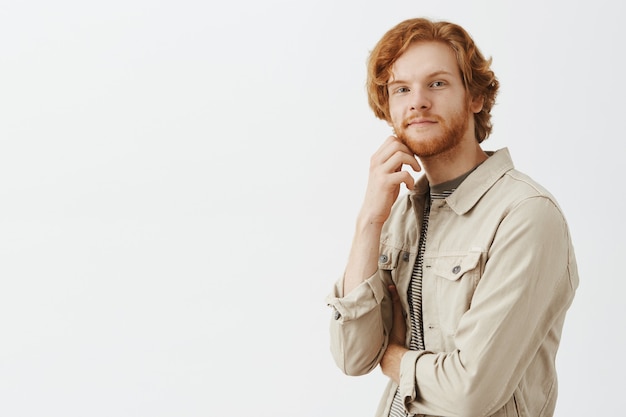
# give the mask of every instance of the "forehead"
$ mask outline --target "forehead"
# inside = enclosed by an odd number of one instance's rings
[[[447,45],[443,43],[434,41],[425,41],[421,42],[417,42],[408,47],[406,51],[397,59],[391,68],[391,77],[390,82],[397,80],[406,80],[429,76],[430,74],[446,72],[451,74],[460,78],[461,75],[454,51]]]

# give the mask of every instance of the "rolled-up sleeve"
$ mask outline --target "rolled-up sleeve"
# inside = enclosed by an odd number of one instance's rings
[[[343,297],[343,278],[339,279],[335,285],[332,293],[326,299],[326,303],[333,309],[330,326],[330,332],[331,352],[336,363],[343,372],[353,376],[366,374],[377,366],[386,348],[388,331],[391,324],[391,306],[383,277],[384,271],[379,271]]]

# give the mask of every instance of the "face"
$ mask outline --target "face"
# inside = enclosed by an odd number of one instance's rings
[[[416,155],[422,157],[430,157],[445,153],[453,149],[464,140],[475,140],[474,133],[473,113],[480,111],[482,103],[470,100],[465,90],[454,52],[445,44],[437,42],[418,42],[410,47],[397,59],[392,68],[392,76],[388,83],[390,122],[398,138]]]

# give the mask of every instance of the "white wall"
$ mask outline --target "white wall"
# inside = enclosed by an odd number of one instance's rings
[[[492,63],[503,87],[494,114],[495,130],[485,149],[510,148],[517,166],[551,189],[566,212],[576,245],[582,283],[566,324],[558,362],[561,378],[557,416],[620,415],[624,368],[624,220],[623,182],[625,66],[620,59],[625,39],[619,6],[608,0],[588,2],[420,1],[237,1],[218,3],[188,0],[32,1],[0,0],[0,416],[217,416],[230,407],[233,415],[278,416],[372,416],[385,380],[379,371],[358,379],[344,376],[335,367],[328,351],[328,311],[323,300],[343,268],[365,183],[369,156],[390,132],[367,108],[364,84],[366,55],[384,32],[403,19],[419,15],[455,21],[468,29]]]

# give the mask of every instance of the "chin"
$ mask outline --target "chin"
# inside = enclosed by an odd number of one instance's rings
[[[418,140],[410,138],[400,139],[415,155],[421,158],[425,158],[432,157],[443,154],[456,147],[460,142],[460,140],[449,136],[438,136],[440,137],[422,138]]]
[[[416,155],[420,157],[425,156],[432,156],[433,152],[440,148],[441,139],[436,137],[431,137],[415,138],[409,137],[405,134],[397,135],[398,139],[406,146]]]

